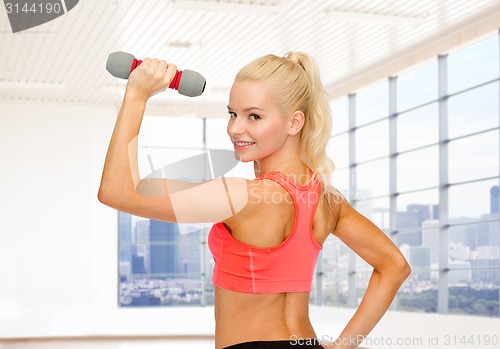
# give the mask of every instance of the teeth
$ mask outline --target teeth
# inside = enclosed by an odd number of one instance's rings
[[[238,146],[245,146],[250,145],[256,143],[254,142],[236,142],[234,143]]]

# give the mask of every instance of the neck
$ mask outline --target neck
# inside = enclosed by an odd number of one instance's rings
[[[290,142],[276,152],[270,155],[265,158],[254,161],[254,172],[256,177],[266,174],[272,171],[279,171],[285,174],[294,175],[308,174],[308,166],[302,161],[300,149],[298,142]]]

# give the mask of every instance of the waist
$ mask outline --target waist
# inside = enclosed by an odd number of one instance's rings
[[[293,338],[314,338],[315,334],[308,316],[309,293],[247,294],[216,288],[215,292],[216,348],[224,348],[239,343],[255,341],[266,341],[289,340]]]

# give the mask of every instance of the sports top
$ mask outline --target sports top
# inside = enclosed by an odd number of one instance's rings
[[[244,243],[233,237],[224,224],[220,222],[213,225],[209,234],[208,243],[214,259],[213,284],[218,287],[239,292],[256,294],[294,292],[311,292],[313,275],[318,255],[322,247],[315,239],[312,228],[314,214],[319,200],[321,183],[316,173],[311,171],[313,175],[310,183],[306,185],[300,185],[291,181],[282,172],[272,171],[255,179],[270,179],[284,187],[291,197],[295,208],[294,222],[292,230],[286,239],[277,246],[266,248],[255,247]]]

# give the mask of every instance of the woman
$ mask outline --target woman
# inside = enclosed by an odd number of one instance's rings
[[[190,183],[165,179],[139,180],[137,166],[137,138],[147,99],[167,87],[175,75],[176,65],[148,58],[129,77],[126,92],[106,158],[99,195],[100,201],[119,210],[144,217],[172,222],[215,222],[209,235],[209,246],[214,256],[215,264],[213,280],[215,288],[216,348],[356,348],[387,310],[397,291],[410,272],[408,264],[397,248],[381,230],[351,207],[329,182],[334,163],[326,156],[326,148],[331,132],[331,117],[328,103],[314,60],[306,53],[290,53],[283,57],[268,55],[251,62],[238,73],[230,92],[228,108],[229,116],[227,131],[238,158],[244,162],[254,161],[256,179],[223,178],[201,183]],[[309,339],[317,338],[308,316],[309,297],[316,258],[329,234],[335,235],[374,268],[373,273],[359,308],[336,341],[329,343]]]

